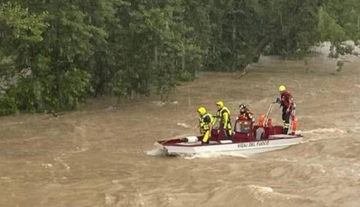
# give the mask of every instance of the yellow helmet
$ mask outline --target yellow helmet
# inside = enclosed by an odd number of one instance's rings
[[[224,102],[223,101],[219,101],[215,103],[217,104],[215,105],[222,107],[224,106]]]
[[[282,92],[286,90],[286,87],[284,85],[280,85],[282,86],[279,86],[279,92]]]
[[[198,111],[200,115],[204,115],[206,113],[206,109],[204,107],[200,107],[196,110]]]

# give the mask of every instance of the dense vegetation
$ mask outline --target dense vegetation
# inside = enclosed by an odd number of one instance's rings
[[[14,113],[19,110],[34,112],[50,112],[77,109],[84,103],[86,97],[106,94],[121,97],[132,97],[139,95],[161,94],[163,98],[181,81],[192,80],[198,70],[234,71],[241,70],[251,63],[256,62],[263,53],[286,56],[301,55],[307,54],[312,46],[324,41],[329,41],[334,45],[332,56],[337,57],[346,53],[352,53],[352,48],[342,44],[346,40],[353,40],[357,42],[360,38],[360,1],[348,0],[191,0],[76,0],[69,1],[59,0],[34,0],[28,1],[18,0],[2,1],[0,7],[0,114],[5,115]]]

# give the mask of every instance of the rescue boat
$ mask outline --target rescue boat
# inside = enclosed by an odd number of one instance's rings
[[[203,153],[218,152],[231,152],[235,151],[240,153],[243,155],[249,155],[283,149],[290,146],[295,145],[300,143],[303,137],[299,131],[296,131],[297,119],[293,117],[290,127],[287,134],[283,134],[283,126],[279,125],[272,125],[270,115],[272,108],[274,104],[271,104],[268,112],[260,117],[258,124],[256,124],[251,120],[237,119],[234,124],[233,134],[231,138],[227,138],[222,128],[221,124],[214,124],[211,134],[210,140],[208,144],[203,144],[201,141],[203,136],[189,136],[175,139],[159,140],[158,143],[162,145],[168,155],[187,155]]]

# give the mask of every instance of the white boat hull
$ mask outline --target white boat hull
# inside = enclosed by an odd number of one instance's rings
[[[258,141],[248,142],[226,143],[218,143],[206,145],[201,145],[201,142],[192,143],[188,143],[173,145],[165,145],[164,147],[167,151],[167,153],[171,155],[188,154],[193,154],[215,152],[226,152],[235,151],[240,153],[244,155],[249,155],[267,152],[270,151],[278,150],[294,145],[301,143],[302,137],[292,137],[294,138],[275,139],[271,139]]]

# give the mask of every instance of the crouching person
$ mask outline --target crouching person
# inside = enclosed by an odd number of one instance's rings
[[[199,107],[197,110],[199,114],[199,123],[200,133],[203,135],[202,144],[209,144],[212,128],[212,126],[213,118],[211,114],[207,113],[206,109],[203,107]]]
[[[249,110],[245,104],[240,104],[239,107],[240,112],[238,118],[236,119],[247,120],[252,120],[250,121],[255,122],[255,119],[253,117],[253,113]]]

